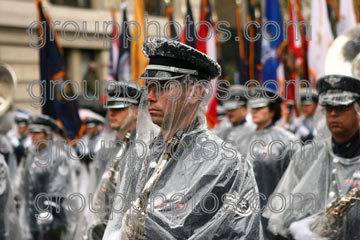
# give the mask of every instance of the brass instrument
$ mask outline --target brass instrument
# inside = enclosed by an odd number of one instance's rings
[[[114,160],[110,168],[103,174],[99,184],[99,186],[94,196],[94,205],[95,209],[99,209],[103,206],[108,206],[111,202],[112,197],[115,193],[115,189],[118,179],[118,174],[119,166],[121,158],[120,158],[126,151],[128,147],[131,136],[131,132],[128,132],[125,136],[123,143],[120,148],[116,155]],[[94,240],[101,239],[106,227],[109,213],[105,212],[105,216],[98,216],[101,221],[94,224],[87,230],[85,236],[84,234],[84,239]]]
[[[318,219],[311,225],[310,230],[319,235],[324,237],[328,237],[338,233],[338,231],[342,224],[343,219],[355,204],[357,200],[360,200],[360,187],[354,188],[345,195],[339,198],[331,204],[324,214],[320,215]]]
[[[144,221],[145,211],[147,205],[149,200],[151,190],[157,182],[159,178],[162,174],[167,164],[171,158],[173,152],[174,154],[179,145],[180,139],[174,136],[167,143],[165,154],[158,167],[153,173],[152,175],[146,183],[142,192],[138,197],[135,202],[133,202],[132,206],[135,211],[140,214],[138,220],[143,224],[132,224],[130,219],[127,217],[130,215],[126,215],[124,221],[128,228],[125,234],[126,234],[127,239],[144,239],[145,231]]]
[[[360,27],[358,26],[338,36],[333,42],[327,53],[325,63],[325,74],[338,74],[356,77],[360,79]]]
[[[16,87],[16,82],[17,82],[15,73],[9,65],[4,64],[0,64],[0,116],[1,116],[7,112],[13,101],[15,89]]]

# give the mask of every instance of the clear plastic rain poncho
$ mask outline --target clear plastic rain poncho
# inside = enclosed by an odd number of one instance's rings
[[[223,117],[222,121],[211,130],[215,135],[219,136],[219,134],[220,134],[226,129],[232,126],[231,125],[231,124],[228,118],[226,116],[224,117]]]
[[[105,145],[103,140],[100,149],[96,155],[94,160],[90,166],[90,183],[88,191],[86,195],[87,205],[84,212],[82,221],[78,224],[77,239],[102,239],[103,234],[108,221],[116,187],[118,183],[118,176],[122,174],[125,164],[126,156],[136,136],[134,121],[136,118],[138,109],[137,104],[141,95],[137,96],[137,94],[141,93],[137,86],[131,84],[129,85],[124,83],[115,85],[116,89],[109,90],[107,105],[109,108],[122,109],[127,108],[128,113],[123,122],[120,128],[115,130],[115,135],[122,136],[111,141]]]
[[[295,147],[301,143],[297,144],[295,136],[291,133],[275,125],[272,125],[262,130],[254,130],[246,135],[243,135],[241,140],[238,146],[238,150],[252,163],[260,194],[264,196],[260,198],[260,202],[264,205],[280,180],[288,165],[293,151]]]
[[[4,157],[4,159],[7,164],[9,171],[10,176],[8,177],[13,180],[16,176],[17,163],[15,154],[9,138],[8,138],[6,134],[11,128],[13,120],[13,114],[12,112],[8,112],[0,116],[0,152]]]
[[[24,164],[19,191],[21,204],[20,209],[20,215],[21,225],[26,238],[30,238],[31,234],[36,232],[40,234],[52,232],[60,239],[70,238],[74,231],[74,225],[78,217],[78,210],[81,206],[81,199],[76,192],[76,177],[72,162],[72,157],[76,156],[71,146],[62,145],[61,142],[47,141],[46,147],[38,150],[36,145],[33,146],[24,160]]]
[[[229,127],[225,128],[220,132],[216,135],[218,136],[225,141],[229,142],[232,141],[236,146],[236,143],[243,139],[243,136],[256,129],[256,125],[255,125],[252,123],[247,121],[245,122],[235,126],[230,125]]]
[[[0,207],[1,205],[0,214],[0,239],[2,240],[23,239],[21,233],[19,223],[19,218],[15,206],[13,191],[11,185],[11,181],[9,177],[9,173],[8,168],[5,162],[3,155],[0,154]]]
[[[106,164],[103,174],[97,179],[97,174],[92,174],[94,179],[89,179],[93,186],[90,186],[89,190],[86,195],[87,206],[84,210],[84,219],[79,223],[77,232],[76,239],[90,239],[94,240],[98,239],[102,239],[110,214],[112,208],[113,200],[118,182],[118,177],[122,175],[126,163],[125,160],[129,149],[135,138],[135,131],[129,131],[125,137],[124,141],[120,142],[114,140],[111,144],[115,145],[112,147],[100,149],[102,159],[96,158],[97,161],[102,161],[101,164]]]
[[[331,138],[329,131],[326,127],[326,123],[324,115],[316,117],[318,135],[313,143],[307,145],[302,149],[296,152],[292,158],[291,162],[283,177],[274,192],[274,196],[266,208],[264,216],[269,219],[268,229],[274,234],[289,237],[290,233],[289,228],[291,224],[305,218],[309,218],[317,219],[319,215],[324,213],[331,203],[341,196],[346,194],[350,189],[360,186],[360,156],[349,158],[344,158],[337,156],[333,153]],[[335,229],[338,233],[327,238],[329,239],[360,239],[360,233],[359,229],[360,221],[360,208],[358,200],[355,205],[340,223],[339,228]]]
[[[137,124],[137,135],[136,142],[126,160],[126,166],[119,181],[110,220],[105,231],[104,239],[248,239],[262,239],[262,232],[259,215],[256,211],[258,204],[257,188],[251,166],[248,162],[242,159],[238,152],[228,146],[219,138],[209,131],[206,124],[205,113],[210,91],[204,84],[197,83],[191,78],[171,81],[147,81],[140,106]],[[153,120],[160,128],[160,133],[156,134],[156,127],[152,124],[149,112],[153,114]],[[199,102],[200,97],[205,98]]]

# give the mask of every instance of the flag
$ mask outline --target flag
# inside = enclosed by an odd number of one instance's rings
[[[315,78],[317,79],[325,75],[324,71],[325,65],[325,59],[328,49],[334,38],[328,16],[327,8],[325,0],[312,0],[311,5],[311,21],[310,23],[312,27],[311,29],[312,33],[311,34],[312,38],[309,42],[308,53],[308,62],[310,70],[314,73]]]
[[[356,23],[359,23],[359,19],[360,5],[360,0],[354,0],[354,7],[355,13]]]
[[[195,29],[195,25],[191,7],[190,0],[187,0],[187,12],[185,16],[185,26],[184,26],[182,34],[180,38],[180,42],[184,43],[194,48],[196,48],[196,42]]]
[[[134,3],[134,17],[135,21],[139,24],[140,28],[136,31],[132,31],[132,38],[138,40],[133,40],[131,43],[131,80],[137,80],[142,84],[143,82],[138,77],[143,73],[145,68],[148,63],[145,57],[142,52],[142,45],[144,41],[144,32],[145,28],[144,23],[144,1],[142,0],[135,0]],[[134,30],[137,28],[133,28]]]
[[[206,54],[211,58],[217,62],[217,52],[215,34],[216,34],[212,17],[212,11],[210,3],[208,0],[202,0],[201,5],[200,23],[206,23],[204,22],[210,23],[211,28],[206,24],[200,24],[200,26],[197,34],[198,38],[196,42],[196,49]],[[206,115],[208,124],[210,128],[214,128],[216,124],[217,120],[217,114],[216,107],[218,102],[216,97],[217,89],[217,79],[212,79],[211,81],[212,91],[212,95],[209,103],[208,108]],[[207,40],[201,40],[205,38]]]
[[[302,72],[301,79],[310,82],[308,64],[308,59],[307,55],[308,47],[308,42],[309,44],[306,34],[306,30],[310,30],[308,29],[306,29],[304,25],[301,25],[300,28],[300,33],[301,49],[302,69],[301,74]],[[297,20],[299,23],[303,22],[305,23],[304,19],[301,13],[301,7],[300,0],[295,0],[295,2],[297,10]]]
[[[122,33],[119,38],[120,47],[119,50],[119,56],[117,64],[117,72],[118,72],[117,76],[118,76],[117,80],[120,81],[130,81],[131,79],[130,57],[130,50],[131,42],[129,41],[130,31],[127,18],[126,6],[127,6],[126,2],[124,2],[121,7],[122,11],[123,20],[122,29]]]
[[[173,13],[173,9],[171,5],[169,3],[166,8],[166,13],[169,25],[168,26],[168,37],[172,39],[177,40],[179,39],[174,23]]]
[[[351,0],[339,0],[340,3],[338,11],[337,20],[337,25],[336,27],[337,31],[337,35],[339,35],[346,31],[355,27],[356,25],[356,19],[355,14],[353,1]]]
[[[74,100],[69,100],[64,98],[63,93],[65,93],[69,96],[74,96],[71,85],[67,84],[60,87],[54,87],[54,81],[58,80],[63,84],[65,75],[64,70],[64,61],[62,48],[58,45],[56,33],[50,23],[49,17],[43,8],[42,0],[36,0],[39,21],[43,24],[39,28],[39,34],[42,38],[41,40],[44,44],[40,51],[40,71],[42,83],[42,95],[45,100],[42,109],[42,113],[56,119],[66,131],[68,138],[73,139],[79,135],[82,123],[79,116],[77,104]],[[63,88],[64,92],[59,91]],[[49,36],[55,36],[53,38]],[[43,35],[43,30],[45,31]],[[60,84],[55,85],[60,86]]]
[[[294,24],[289,24],[288,29],[288,54],[290,59],[287,63],[287,71],[285,75],[288,81],[295,81],[297,85],[299,78],[298,73],[298,69],[301,69],[302,63],[303,63],[300,32],[298,28],[296,28]],[[289,104],[289,106],[293,106],[295,104],[296,98],[295,100],[296,95],[295,91],[297,86],[290,82],[285,88],[285,97]],[[295,8],[293,0],[289,0],[288,3],[289,17],[290,23],[297,23]]]
[[[107,80],[117,80],[118,78],[118,67],[117,63],[118,63],[120,47],[118,28],[116,27],[117,23],[116,16],[116,10],[112,8],[111,13],[113,21],[113,27],[111,43],[110,48],[110,52],[109,71],[109,75]]]
[[[249,51],[248,49],[249,55],[248,54],[249,64],[249,80],[255,80],[259,82],[260,83],[262,83],[261,64],[261,44],[262,38],[258,38],[260,39],[254,41],[256,35],[261,34],[261,29],[257,28],[252,23],[249,27],[250,38],[249,45]],[[247,15],[247,20],[248,22],[253,21],[253,22],[257,20],[255,17],[255,1],[253,0],[248,0],[247,3],[248,12]]]
[[[119,37],[119,35],[116,20],[116,13],[115,9],[112,9],[111,12],[113,20],[114,25],[112,35],[111,45],[110,50],[110,54],[109,75],[108,80],[123,81],[130,81],[131,77],[130,70],[131,72],[130,63],[130,44],[129,37],[131,36],[127,18],[127,11],[126,13],[127,4],[125,1],[121,6],[123,20],[122,27],[122,31]]]
[[[242,7],[239,5],[237,5],[236,12],[237,34],[239,35],[235,38],[238,42],[238,55],[236,60],[237,66],[237,71],[236,71],[234,79],[235,79],[235,84],[239,84],[244,85],[249,79],[248,70],[249,64],[247,56],[248,43],[244,37],[242,33],[243,28],[242,27]]]
[[[262,82],[261,50],[261,38],[255,41],[257,35],[261,34],[261,28],[255,27],[253,23],[249,25],[247,31],[249,35],[245,37],[242,33],[244,29],[242,25],[242,7],[239,3],[236,9],[236,15],[237,29],[238,35],[235,39],[238,43],[239,48],[237,62],[237,70],[235,78],[235,83],[244,85],[248,80],[254,80],[260,83]],[[252,21],[256,21],[255,14],[255,4],[253,0],[246,1],[247,7],[247,13],[246,18],[248,23]],[[252,84],[249,85],[252,87]]]
[[[282,18],[281,14],[280,7],[278,0],[266,0],[265,5],[265,14],[263,20],[263,25],[270,21],[276,23],[279,28],[277,28],[273,25],[269,25],[266,29],[266,32],[262,33],[267,35],[267,38],[263,38],[262,43],[262,75],[263,85],[270,80],[277,81],[277,69],[280,63],[278,55],[278,49],[283,41],[283,37]],[[269,88],[271,88],[274,90],[278,90],[273,84],[269,84]],[[276,39],[274,38],[279,37]]]

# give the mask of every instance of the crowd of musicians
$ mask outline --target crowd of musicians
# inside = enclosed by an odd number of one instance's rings
[[[360,239],[360,207],[356,200],[360,195],[356,188],[360,186],[360,139],[359,130],[360,78],[342,75],[327,75],[317,80],[315,89],[308,88],[300,91],[301,116],[295,116],[289,121],[284,120],[281,107],[283,100],[278,91],[262,87],[249,88],[242,85],[231,85],[228,90],[229,96],[218,105],[218,126],[209,130],[205,114],[211,94],[211,80],[220,75],[220,66],[205,54],[179,42],[160,38],[150,38],[143,43],[143,51],[150,63],[140,77],[146,83],[142,87],[131,82],[115,82],[106,88],[106,116],[87,110],[85,118],[86,132],[76,144],[67,143],[65,132],[54,119],[44,115],[36,115],[24,110],[8,110],[1,115],[0,156],[0,239],[112,239]],[[344,208],[336,209],[337,219],[331,212],[341,200],[345,202]],[[343,198],[352,190],[354,196]]]

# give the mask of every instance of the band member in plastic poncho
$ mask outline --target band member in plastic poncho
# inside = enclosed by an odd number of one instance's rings
[[[78,149],[81,148],[82,152],[78,154],[83,154],[83,158],[81,160],[86,167],[88,169],[91,162],[95,155],[101,148],[101,141],[105,142],[104,141],[105,137],[105,133],[103,128],[105,124],[105,118],[93,112],[89,112],[91,113],[85,117],[85,121],[86,131],[82,137],[78,147],[77,151],[81,151]]]
[[[139,104],[141,96],[140,88],[133,84],[130,85],[126,82],[113,82],[107,86],[106,93],[108,98],[105,103],[104,107],[108,110],[109,123],[111,128],[116,131],[116,139],[109,142],[110,146],[106,146],[106,143],[101,143],[101,146],[90,166],[90,177],[93,181],[90,187],[90,193],[94,192],[103,174],[118,152],[128,132],[132,132],[135,131]],[[134,139],[134,134],[132,134],[132,139]]]
[[[16,126],[16,131],[12,128],[9,132],[8,130],[7,136],[13,148],[16,155],[17,161],[17,165],[20,165],[20,162],[31,145],[31,140],[28,127],[30,118],[30,114],[27,113],[20,110],[16,110],[14,114],[14,119]]]
[[[136,134],[136,122],[138,114],[138,107],[141,97],[141,88],[134,83],[124,82],[113,82],[106,88],[106,94],[107,98],[105,106],[108,110],[110,125],[117,132],[116,141],[110,142],[110,146],[102,147],[96,156],[92,166],[92,170],[90,177],[91,185],[87,197],[89,205],[84,214],[85,219],[79,225],[78,234],[77,239],[91,239],[93,240],[102,239],[111,211],[113,198],[118,180],[118,176],[121,176],[125,165],[126,156],[131,145],[134,141]]]
[[[258,87],[254,87],[248,91],[249,107],[251,108],[252,120],[258,126],[255,130],[241,137],[242,140],[238,143],[238,148],[242,154],[246,154],[246,158],[252,163],[256,179],[260,194],[260,198],[261,208],[263,208],[267,203],[271,195],[281,178],[289,163],[292,152],[292,142],[295,142],[296,138],[293,134],[275,125],[275,124],[281,117],[280,106],[282,99],[280,95],[270,89]],[[263,218],[263,227],[265,227],[266,223]]]
[[[259,189],[260,194],[265,195],[260,198],[260,202],[264,205],[276,186],[289,163],[291,152],[291,148],[290,141],[295,141],[295,136],[291,133],[275,125],[275,124],[281,117],[280,106],[282,99],[280,95],[270,89],[258,87],[255,87],[250,90],[247,97],[249,98],[249,107],[251,108],[252,120],[257,125],[256,129],[247,134],[242,136],[238,146],[241,153],[246,155],[249,160],[253,164],[255,175]]]
[[[0,240],[22,239],[22,235],[19,224],[17,210],[16,212],[14,197],[9,177],[9,172],[6,163],[2,154],[0,154],[0,203],[1,207],[0,214]]]
[[[73,202],[67,198],[70,194],[74,192],[76,180],[74,172],[70,162],[70,156],[65,152],[63,147],[53,143],[53,135],[58,128],[56,121],[47,116],[43,115],[35,116],[31,119],[29,129],[33,145],[24,161],[24,165],[19,192],[21,203],[20,214],[21,226],[24,231],[31,234],[26,239],[31,236],[34,240],[51,239],[65,239],[73,230],[69,208],[77,209]]]
[[[295,131],[295,135],[299,138],[304,142],[311,140],[316,136],[315,119],[315,114],[317,109],[318,101],[318,95],[315,89],[314,89],[305,88],[300,91],[300,102],[302,106],[302,115],[298,118],[294,120],[294,124],[296,127]]]
[[[247,102],[246,93],[249,89],[247,87],[240,85],[234,85],[229,88],[230,94],[230,98],[224,101],[223,106],[226,111],[226,115],[230,122],[231,122],[231,126],[225,129],[218,134],[219,137],[225,141],[230,142],[230,141],[234,143],[234,146],[243,136],[251,131],[255,130],[256,126],[252,123],[246,120],[247,110]]]
[[[257,188],[251,166],[234,150],[228,152],[224,146],[224,142],[208,130],[205,117],[205,108],[211,92],[209,90],[210,80],[220,75],[220,66],[206,55],[180,42],[159,38],[151,38],[143,42],[143,51],[150,62],[141,78],[145,80],[145,89],[147,93],[139,112],[148,111],[154,124],[160,126],[160,132],[151,143],[145,157],[139,154],[129,161],[117,191],[113,216],[106,229],[104,239],[262,239],[262,231],[259,216],[255,211],[258,206]],[[139,115],[137,132],[148,131],[151,129],[140,129],[148,126]]]
[[[315,145],[306,145],[303,150],[295,153],[288,168],[275,191],[278,194],[282,194],[283,198],[273,202],[271,207],[264,214],[269,220],[269,229],[276,235],[281,235],[285,237],[292,235],[294,239],[360,239],[360,214],[359,202],[337,223],[338,228],[333,227],[334,232],[325,238],[321,238],[321,234],[315,233],[310,230],[317,220],[320,214],[324,213],[331,203],[340,196],[345,194],[351,189],[360,185],[360,148],[359,123],[360,79],[341,75],[328,75],[318,79],[316,86],[319,96],[319,103],[325,116],[327,126],[331,133],[331,137],[317,140]],[[282,210],[277,212],[273,210],[279,209],[279,205]]]

